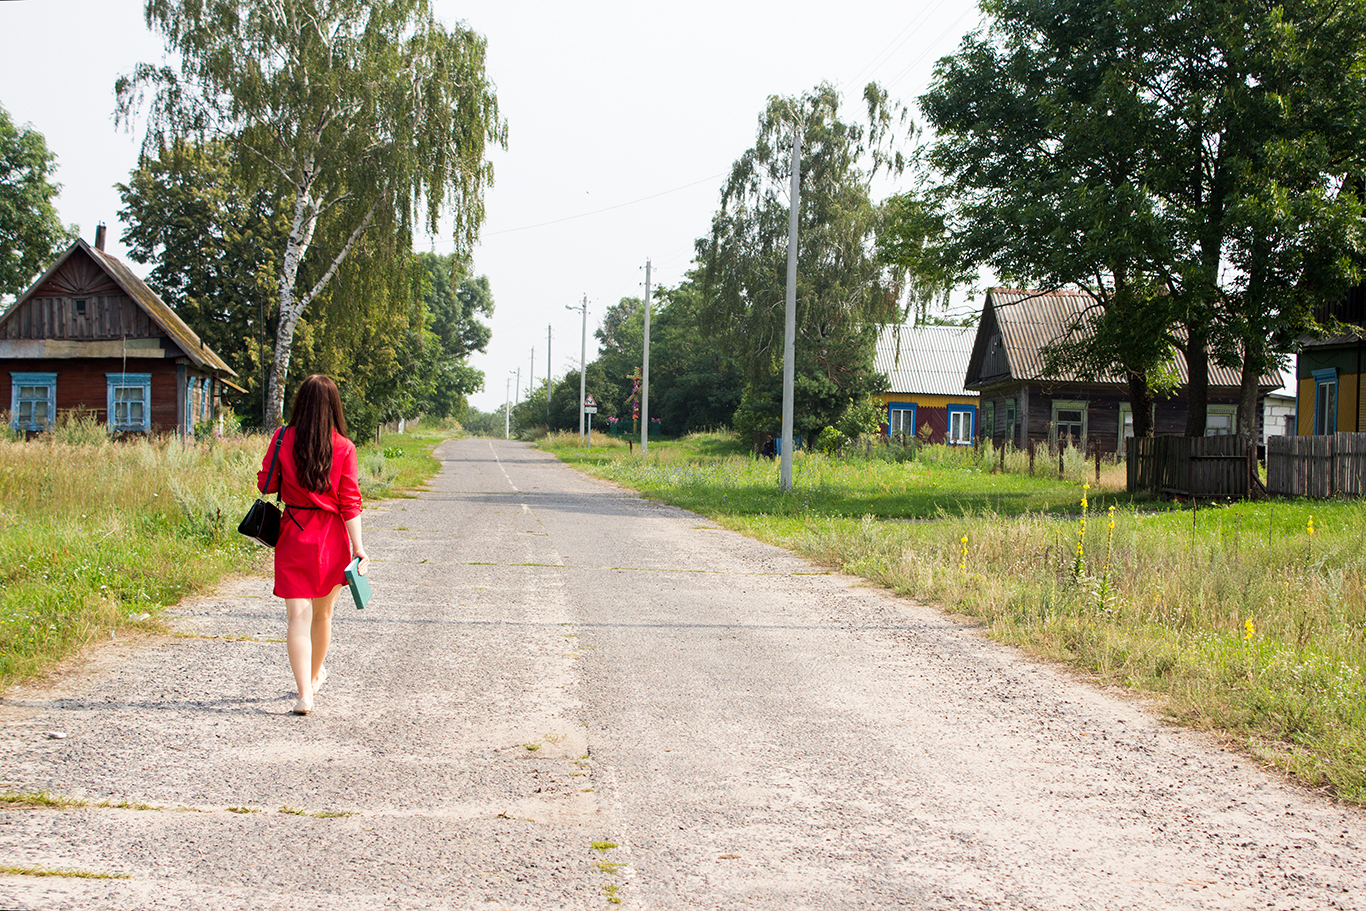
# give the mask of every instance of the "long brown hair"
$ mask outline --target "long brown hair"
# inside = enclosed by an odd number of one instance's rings
[[[328,376],[316,374],[305,378],[295,396],[291,411],[290,425],[295,429],[293,452],[296,471],[300,484],[309,491],[324,492],[330,489],[333,454],[332,435],[333,429],[345,436],[346,428],[339,391],[335,383]]]

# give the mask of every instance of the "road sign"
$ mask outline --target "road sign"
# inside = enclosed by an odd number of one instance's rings
[[[596,414],[598,410],[596,406],[589,405],[584,408],[584,412],[587,414]]]
[[[585,398],[584,403],[585,408],[596,409],[596,403],[593,397],[590,395]]]

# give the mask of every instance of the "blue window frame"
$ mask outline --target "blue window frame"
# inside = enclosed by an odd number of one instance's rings
[[[914,436],[916,428],[915,423],[917,407],[915,403],[890,403],[888,407],[888,434],[893,437],[900,436],[908,439]]]
[[[1336,423],[1338,406],[1337,397],[1337,368],[1327,368],[1312,371],[1315,387],[1313,429],[1313,435],[1334,434],[1337,430]]]
[[[49,429],[55,416],[56,407],[55,403],[56,373],[11,372],[12,391],[10,407],[12,427],[17,430],[32,431],[43,431]]]
[[[950,445],[971,445],[973,440],[975,411],[975,407],[968,405],[948,405],[948,432],[946,442]]]
[[[151,374],[113,373],[107,375],[107,423],[111,432],[150,432],[150,396]]]

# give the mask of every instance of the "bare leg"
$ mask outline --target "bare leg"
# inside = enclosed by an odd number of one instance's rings
[[[314,608],[312,598],[286,598],[285,602],[287,610],[288,622],[286,643],[288,657],[296,683],[300,705],[311,709],[312,697],[311,672],[313,651],[311,629],[314,623]]]
[[[310,695],[320,682],[320,674],[330,643],[330,634],[333,611],[341,586],[337,585],[329,594],[319,598],[312,599],[311,624],[311,634]]]

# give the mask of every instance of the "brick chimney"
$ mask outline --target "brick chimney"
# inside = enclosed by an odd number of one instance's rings
[[[97,250],[104,251],[106,231],[106,225],[101,222],[96,226],[94,245]]]

